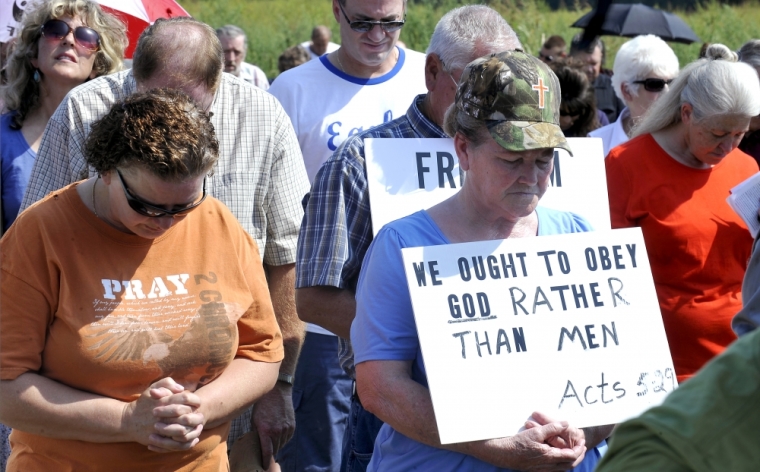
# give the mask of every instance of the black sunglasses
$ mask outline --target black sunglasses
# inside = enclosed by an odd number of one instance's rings
[[[76,43],[82,47],[90,51],[98,51],[100,43],[100,35],[93,29],[88,27],[80,26],[73,29],[64,21],[56,19],[50,19],[41,26],[41,35],[52,40],[60,40],[66,36],[72,31],[74,31],[74,38]]]
[[[665,86],[670,84],[674,79],[667,80],[656,78],[646,78],[648,79],[634,81],[633,83],[638,84],[643,84],[645,89],[650,92],[660,92],[664,90]]]
[[[539,52],[539,58],[544,61],[547,62],[553,62],[554,59],[552,55],[545,55],[541,52]]]
[[[363,33],[371,31],[374,27],[376,25],[380,26],[385,32],[389,33],[394,32],[402,28],[405,24],[405,20],[378,21],[372,20],[365,20],[351,21],[348,17],[339,1],[338,4],[339,7],[350,28],[354,31]]]
[[[144,201],[133,195],[126,184],[120,171],[116,168],[116,172],[119,177],[122,184],[127,201],[129,205],[133,210],[141,215],[154,218],[168,216],[183,216],[199,206],[205,199],[207,195],[206,190],[206,180],[204,176],[203,184],[202,197],[199,201],[178,210],[168,210],[151,204]]]

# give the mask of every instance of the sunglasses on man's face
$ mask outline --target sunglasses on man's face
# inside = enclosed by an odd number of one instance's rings
[[[363,33],[371,31],[375,25],[381,26],[382,30],[388,33],[394,32],[402,28],[405,24],[405,20],[378,21],[374,20],[365,20],[351,21],[348,17],[340,2],[338,2],[339,7],[344,17],[350,28],[354,31]]]
[[[72,29],[64,20],[52,19],[44,23],[41,28],[41,32],[44,37],[51,40],[60,40],[67,36],[70,32],[74,31],[74,41],[81,47],[90,51],[96,51],[99,49],[100,37],[96,31],[89,27],[81,26]]]
[[[645,89],[650,92],[660,92],[664,90],[665,86],[670,84],[674,79],[667,80],[656,78],[646,78],[648,79],[634,81],[633,83],[639,84],[643,84]]]
[[[130,207],[136,212],[141,215],[153,218],[168,216],[172,217],[177,216],[184,216],[197,207],[204,201],[207,195],[206,190],[206,179],[204,178],[203,183],[202,198],[198,201],[178,210],[168,210],[164,208],[153,205],[138,198],[131,192],[118,169],[115,170],[119,177],[123,187],[126,199]]]

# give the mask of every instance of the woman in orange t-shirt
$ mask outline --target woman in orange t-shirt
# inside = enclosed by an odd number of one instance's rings
[[[760,114],[760,83],[754,70],[745,64],[737,63],[735,54],[722,45],[712,45],[706,58],[696,61],[684,68],[667,93],[655,103],[634,132],[635,138],[613,149],[606,160],[606,166],[612,228],[642,227],[665,328],[679,381],[687,380],[706,362],[724,350],[735,338],[730,325],[731,319],[741,308],[741,284],[751,250],[752,239],[745,225],[726,203],[730,189],[758,171],[756,162],[737,148],[753,116]]]
[[[13,427],[9,471],[166,471],[223,472],[229,470],[226,440],[231,419],[274,386],[283,354],[282,339],[274,314],[256,243],[222,203],[206,194],[206,181],[220,151],[209,117],[182,91],[156,90],[129,96],[93,125],[83,153],[98,176],[60,188],[22,213],[0,242],[2,282],[0,289],[0,421]]]

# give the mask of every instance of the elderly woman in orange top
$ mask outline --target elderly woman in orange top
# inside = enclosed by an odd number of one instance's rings
[[[23,212],[0,242],[0,261],[3,279],[0,289],[0,421],[11,426],[13,449],[8,466],[10,471],[186,471],[221,472],[229,470],[226,441],[230,420],[274,386],[283,355],[282,338],[274,316],[261,261],[255,242],[223,204],[206,194],[206,176],[217,162],[219,146],[209,117],[181,92],[159,90],[136,94],[117,104],[93,126],[84,150],[88,163],[99,175],[60,189]]]
[[[606,160],[610,209],[613,228],[639,226],[643,231],[667,336],[679,382],[688,379],[710,359],[724,350],[735,338],[730,325],[732,317],[742,308],[741,285],[753,241],[745,225],[726,203],[730,189],[759,171],[755,161],[737,148],[753,117],[760,112],[760,84],[755,70],[748,65],[736,62],[736,55],[723,45],[711,45],[706,57],[688,65],[671,85],[670,90],[654,104],[634,132],[635,138],[613,149]]]

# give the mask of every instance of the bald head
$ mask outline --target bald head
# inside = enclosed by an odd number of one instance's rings
[[[311,39],[312,41],[311,48],[314,53],[319,56],[325,54],[332,35],[331,31],[328,27],[323,25],[320,25],[313,28]]]
[[[133,74],[138,84],[159,79],[168,83],[170,87],[184,89],[190,87],[202,86],[210,91],[215,91],[221,77],[223,58],[221,45],[214,30],[204,23],[189,17],[177,17],[169,19],[159,19],[141,34],[133,58]]]

